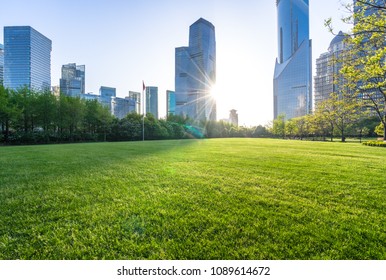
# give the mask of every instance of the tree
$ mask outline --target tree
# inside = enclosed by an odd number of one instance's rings
[[[13,98],[12,93],[10,90],[5,88],[1,85],[0,86],[0,120],[2,136],[4,137],[4,142],[7,143],[9,142],[10,132],[12,121],[14,121],[20,113]]]
[[[284,115],[280,115],[273,121],[272,125],[272,129],[271,130],[272,134],[273,134],[280,137],[285,138],[286,133],[285,129],[286,125],[285,117]]]
[[[49,92],[50,91],[46,91],[36,95],[33,106],[36,113],[35,125],[39,127],[43,130],[44,135],[43,135],[45,143],[48,143],[49,141],[50,134],[54,134],[56,127],[56,117],[57,107],[58,103],[56,97]]]
[[[381,123],[375,128],[375,133],[377,133],[377,135],[382,136],[383,136],[384,129],[384,125],[385,124]]]
[[[357,99],[361,101],[362,106],[371,110],[379,119],[384,126],[383,137],[386,141],[386,44],[386,2],[377,0],[357,0],[351,16],[345,20],[355,23],[352,31],[352,35],[347,37],[347,42],[349,47],[345,57],[344,65],[341,71],[347,81],[347,85]]]
[[[329,99],[322,101],[319,105],[318,109],[323,116],[325,120],[329,122],[332,129],[336,128],[339,132],[342,142],[345,142],[346,132],[349,127],[360,119],[362,112],[360,109],[360,106],[356,99],[351,96],[345,93],[337,94],[339,93],[332,93]]]
[[[310,119],[308,115],[300,117],[298,117],[291,120],[295,123],[294,124],[296,129],[296,134],[300,139],[301,140],[309,134],[310,134],[309,130],[310,126]]]
[[[260,125],[256,126],[258,127],[253,128],[252,135],[252,137],[266,137],[271,136],[271,135],[268,128],[264,126]]]
[[[20,128],[26,134],[32,132],[35,126],[37,111],[35,107],[36,103],[37,93],[25,86],[18,89],[12,92],[12,97],[13,101],[16,105],[21,113],[16,120],[16,129]]]
[[[285,135],[289,137],[290,138],[294,138],[297,132],[296,129],[296,124],[294,120],[295,119],[290,119],[290,121],[289,119],[285,125]]]

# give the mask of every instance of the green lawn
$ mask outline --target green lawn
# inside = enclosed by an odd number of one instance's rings
[[[332,143],[258,139],[214,139],[170,141],[79,144],[36,146],[0,147],[0,259],[381,259],[386,260],[386,149],[364,146],[357,143]]]

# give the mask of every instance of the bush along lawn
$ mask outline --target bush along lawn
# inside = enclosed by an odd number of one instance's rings
[[[386,142],[384,141],[367,141],[363,143],[364,145],[369,146],[382,147],[386,147]]]

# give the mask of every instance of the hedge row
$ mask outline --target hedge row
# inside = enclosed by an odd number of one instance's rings
[[[364,145],[369,146],[384,147],[386,147],[386,142],[382,141],[366,141],[368,142],[363,142]]]

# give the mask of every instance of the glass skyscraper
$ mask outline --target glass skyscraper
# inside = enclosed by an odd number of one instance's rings
[[[216,102],[211,96],[210,91],[216,81],[216,52],[215,29],[214,25],[205,19],[201,18],[190,26],[189,39],[189,47],[180,47],[175,49],[175,84],[176,106],[176,114],[187,116],[194,120],[216,120]]]
[[[276,0],[278,20],[278,56],[276,61],[274,77],[274,116],[275,120],[279,115],[284,115],[286,119],[307,115],[312,112],[312,45],[309,36],[309,0]]]
[[[151,113],[157,120],[158,118],[158,87],[146,87],[146,113]]]
[[[4,86],[11,89],[17,89],[26,86],[31,89],[40,90],[50,90],[51,84],[51,56],[52,44],[51,40],[29,26],[14,26],[10,27],[4,27]]]
[[[340,72],[342,66],[338,59],[342,56],[347,47],[345,40],[346,35],[341,31],[335,36],[331,42],[327,52],[320,55],[320,57],[316,59],[316,75],[314,78],[314,95],[315,109],[320,102],[326,100],[330,97],[331,93],[339,93],[342,82],[342,78]]]
[[[114,99],[116,96],[116,88],[101,86],[99,91],[100,99],[101,104],[108,108],[112,115],[114,115]]]
[[[62,76],[60,80],[60,92],[68,96],[77,97],[85,93],[85,65],[77,65],[73,63],[62,66]]]
[[[174,115],[175,115],[176,107],[176,99],[175,92],[173,91],[167,90],[166,94],[167,102],[167,116]]]
[[[3,75],[4,67],[4,48],[2,44],[0,44],[0,85],[4,84],[3,83],[4,73]]]
[[[129,95],[128,98],[134,100],[135,104],[135,112],[139,114],[143,113],[142,112],[141,105],[141,93],[139,92],[129,91]]]

